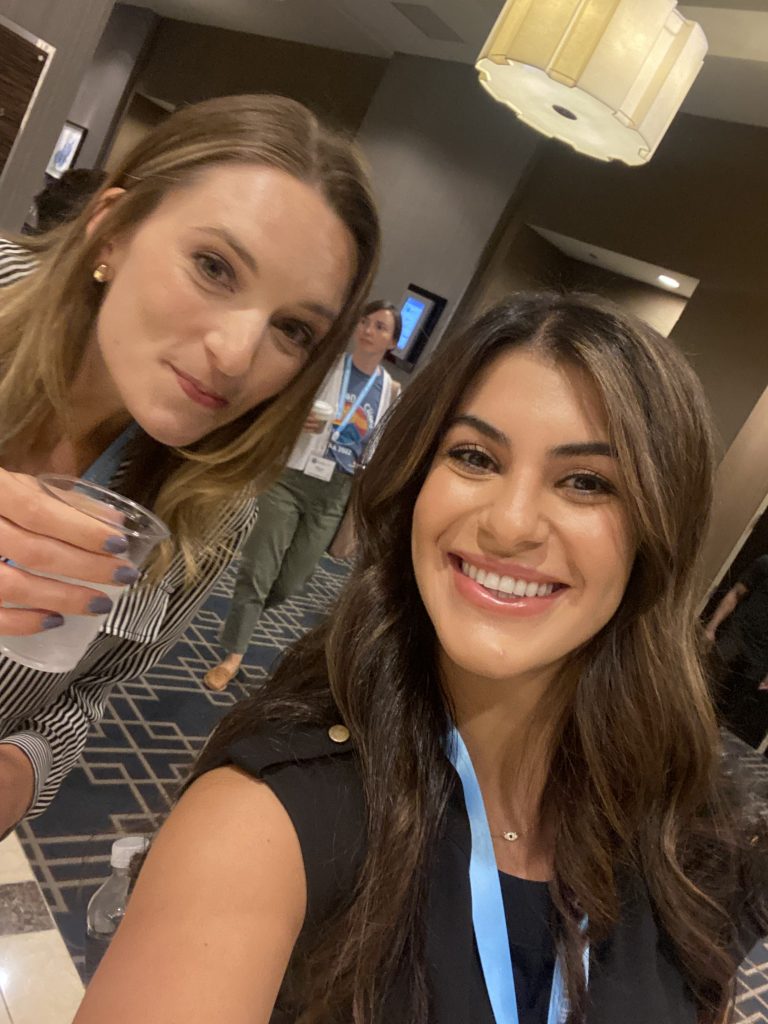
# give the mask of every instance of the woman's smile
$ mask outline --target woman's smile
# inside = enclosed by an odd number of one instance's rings
[[[453,571],[456,590],[460,598],[492,613],[523,617],[534,616],[550,611],[567,589],[567,585],[523,567],[509,567],[510,572],[503,572],[501,565],[493,569],[482,567],[489,561],[481,556],[468,559],[452,553],[448,558]]]
[[[412,538],[413,565],[419,590],[444,652],[454,664],[480,678],[511,679],[521,674],[549,670],[589,640],[611,619],[622,598],[635,554],[620,490],[618,468],[600,403],[593,388],[575,368],[559,365],[524,349],[500,356],[487,370],[450,424],[415,505]]]

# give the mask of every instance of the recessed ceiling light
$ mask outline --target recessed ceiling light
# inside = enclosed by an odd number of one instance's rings
[[[657,279],[660,283],[666,287],[674,289],[680,288],[681,284],[677,279],[665,274],[660,274]]]

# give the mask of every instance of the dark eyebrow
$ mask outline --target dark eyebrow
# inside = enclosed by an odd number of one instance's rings
[[[617,453],[614,446],[606,442],[586,442],[582,443],[571,443],[557,446],[549,450],[548,455],[556,457],[602,456],[612,458],[617,458]],[[449,428],[458,425],[465,425],[471,427],[491,440],[506,447],[510,447],[510,439],[505,433],[480,418],[467,414],[456,416],[450,423]]]
[[[618,457],[615,447],[608,443],[604,442],[588,442],[584,443],[574,443],[558,446],[550,450],[550,454],[557,457],[602,456],[615,459]]]
[[[235,252],[246,266],[255,274],[257,267],[256,262],[250,252],[225,228],[213,227],[201,227],[197,229],[205,233],[214,235],[220,238],[228,244],[231,249]]]
[[[506,434],[480,418],[468,414],[464,414],[455,417],[449,424],[449,429],[458,425],[466,425],[476,430],[491,440],[508,447],[510,446],[510,441]]]

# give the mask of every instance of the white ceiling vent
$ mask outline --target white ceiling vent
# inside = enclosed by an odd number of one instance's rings
[[[439,15],[426,4],[393,2],[392,6],[396,9],[430,40],[453,43],[461,43],[465,41],[445,23]]]

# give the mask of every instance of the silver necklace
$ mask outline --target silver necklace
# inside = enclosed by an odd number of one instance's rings
[[[508,842],[516,842],[523,836],[531,832],[534,826],[529,826],[528,828],[518,831],[505,831],[499,834],[495,834],[491,833],[491,837],[495,839],[502,839]]]

